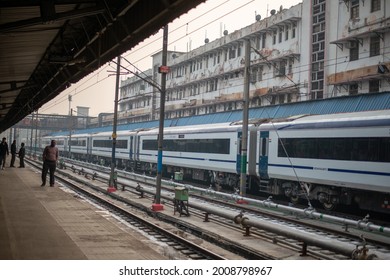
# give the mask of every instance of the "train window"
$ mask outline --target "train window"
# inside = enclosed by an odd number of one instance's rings
[[[279,138],[278,151],[278,157],[294,157],[292,153],[290,144],[291,140],[292,139],[284,138]],[[264,157],[265,144],[264,137],[262,140],[262,154]]]
[[[381,138],[378,146],[380,147],[377,155],[378,157],[378,161],[381,162],[390,162],[390,137],[385,137],[387,138]]]
[[[358,161],[386,162],[390,162],[390,137],[359,137],[353,138],[350,137],[346,138],[280,138],[278,146],[278,156],[281,157],[306,158],[329,159],[335,160]]]
[[[111,140],[93,140],[93,147],[105,148],[109,148],[112,147],[113,143],[113,141]],[[127,149],[128,145],[128,141],[126,140],[116,140],[116,148],[125,149]]]
[[[158,144],[157,140],[143,140],[142,143],[142,149],[145,150],[158,150]]]
[[[116,140],[116,148],[125,149],[129,148],[128,147],[128,140]]]
[[[266,156],[267,154],[267,140],[269,139],[265,138],[261,138],[261,156]]]
[[[318,157],[322,159],[331,159],[332,157],[332,152],[334,145],[334,139],[328,138],[319,138],[318,141]]]
[[[72,139],[69,144],[71,145],[69,146],[80,146],[85,147],[86,145],[86,140],[78,139]]]
[[[163,141],[163,150],[166,151],[182,152],[201,153],[230,154],[230,139],[172,139],[174,140],[168,139]],[[142,150],[158,150],[158,145],[157,140],[143,140],[142,145]]]

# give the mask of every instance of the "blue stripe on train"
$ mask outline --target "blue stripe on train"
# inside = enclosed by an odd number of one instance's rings
[[[379,176],[390,176],[390,173],[386,172],[379,172],[371,171],[357,170],[343,169],[331,168],[326,169],[331,172],[351,173],[354,174],[374,175]],[[290,165],[280,164],[269,164],[269,166],[286,168],[290,168],[301,169],[312,170],[316,169],[312,166]]]

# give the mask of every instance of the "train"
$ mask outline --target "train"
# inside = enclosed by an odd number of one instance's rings
[[[327,210],[331,210],[340,205],[352,206],[384,213],[390,213],[390,110],[373,111],[319,115],[301,115],[278,119],[262,119],[250,120],[248,126],[246,191],[251,194],[262,194],[287,197],[293,204],[305,200],[317,202]],[[163,154],[163,176],[173,179],[176,173],[182,174],[183,180],[199,182],[215,187],[233,191],[239,187],[241,169],[242,121],[237,122],[173,127],[164,127]],[[152,175],[157,173],[158,127],[131,131],[118,131],[116,139],[116,166],[119,168]],[[111,161],[113,141],[111,132],[97,132],[92,134],[68,134],[43,137],[43,146],[55,138],[60,154],[81,160],[109,165]]]

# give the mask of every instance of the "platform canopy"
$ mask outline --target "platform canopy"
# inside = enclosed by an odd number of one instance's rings
[[[55,97],[67,88],[112,59],[135,46],[140,42],[157,32],[162,27],[206,0],[0,0],[0,132],[4,131]]]

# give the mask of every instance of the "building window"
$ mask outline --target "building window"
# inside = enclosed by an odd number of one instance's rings
[[[350,84],[349,87],[349,94],[351,95],[358,94],[358,84],[356,83],[352,83],[354,84]]]
[[[282,29],[279,29],[279,43],[283,42],[282,41],[283,31]]]
[[[380,53],[380,38],[378,36],[374,36],[370,38],[370,57],[379,55]]]
[[[318,25],[314,25],[313,28],[313,33],[317,33],[321,31],[321,24],[316,24]]]
[[[317,14],[320,13],[320,6],[315,6],[313,9],[313,14]]]
[[[296,23],[293,23],[292,30],[292,38],[295,38],[296,36],[296,27],[297,27]]]
[[[262,36],[262,41],[261,39],[262,43],[261,41],[262,45],[262,48],[265,48],[266,44],[266,33],[263,33]]]
[[[280,61],[281,62],[275,64],[274,67],[274,77],[278,77],[285,76],[286,72],[286,62],[287,61],[284,60]]]
[[[361,0],[352,0],[351,3],[350,17],[351,19],[355,19],[359,17],[359,1]]]
[[[350,61],[354,61],[359,59],[359,45],[358,43],[353,41],[354,42],[350,42]]]
[[[276,40],[277,30],[274,30],[273,33],[273,42],[272,40],[274,46],[275,43],[276,45]]]
[[[381,0],[371,0],[371,12],[379,11],[381,8]]]
[[[370,80],[369,83],[369,91],[370,93],[379,92],[380,81],[378,80]]]
[[[289,38],[289,31],[290,27],[288,26],[286,27],[285,36],[285,37],[286,42]]]
[[[324,52],[322,51],[323,52],[319,52],[317,56],[318,61],[319,60],[323,60],[324,58]]]
[[[257,74],[257,81],[262,81],[263,77],[263,68],[261,65],[258,69]]]
[[[323,41],[325,38],[325,32],[320,32],[322,33],[318,33],[318,38],[317,36],[318,41]]]
[[[232,59],[236,57],[236,50],[233,46],[233,48],[230,48],[229,51],[229,59]]]

